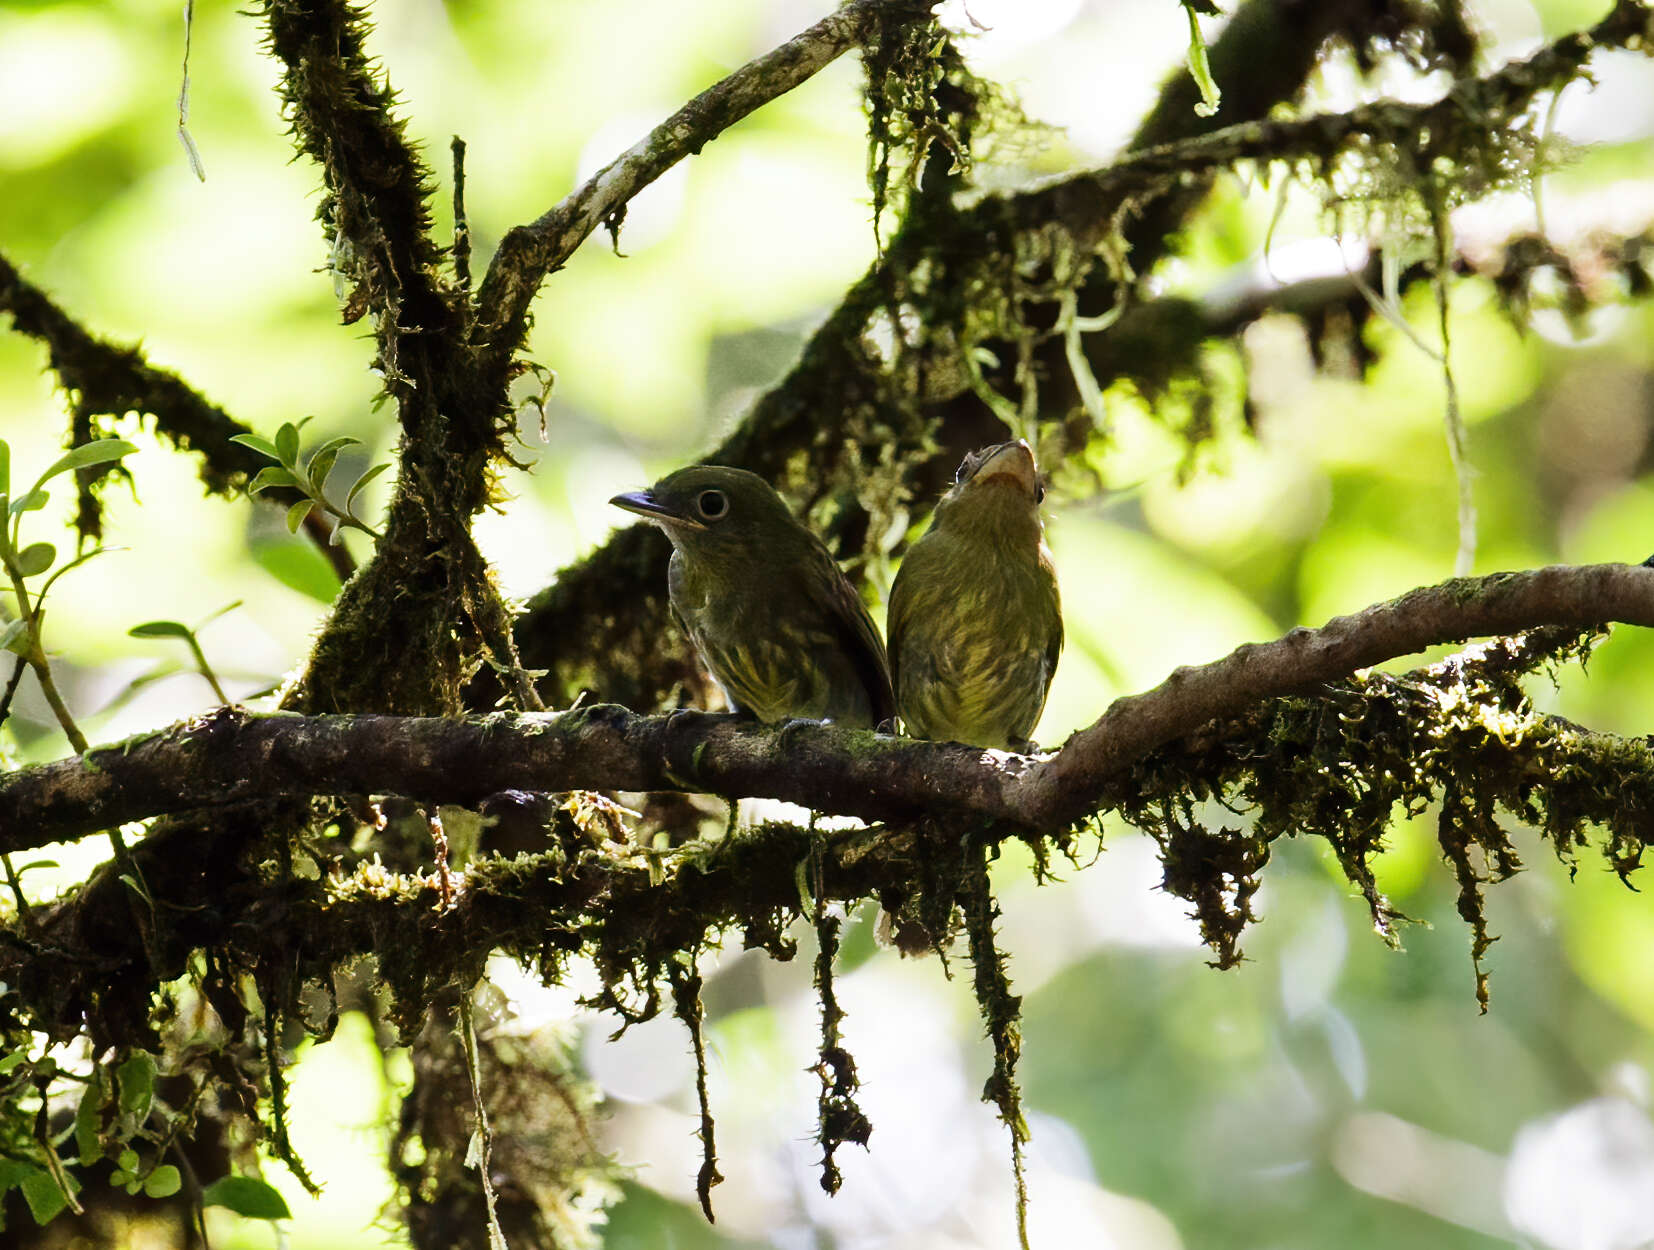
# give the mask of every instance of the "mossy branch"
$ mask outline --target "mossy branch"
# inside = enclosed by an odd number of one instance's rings
[[[758,727],[729,716],[692,712],[641,718],[611,704],[551,714],[500,714],[479,718],[259,715],[232,708],[86,755],[0,776],[0,851],[22,850],[132,820],[208,806],[282,797],[398,793],[423,802],[469,804],[507,790],[684,790],[785,799],[822,812],[898,822],[930,816],[1002,822],[1014,831],[1051,834],[1094,813],[1112,780],[1155,749],[1220,718],[1234,717],[1265,699],[1307,691],[1367,667],[1444,643],[1553,625],[1587,628],[1611,621],[1654,627],[1654,568],[1625,565],[1563,566],[1449,581],[1264,644],[1249,644],[1208,665],[1178,669],[1155,690],[1117,700],[1098,720],[1044,759],[814,725]]]
[[[179,449],[199,457],[199,476],[210,493],[235,499],[265,462],[256,452],[232,440],[253,432],[170,371],[151,365],[137,347],[119,345],[94,335],[27,279],[4,256],[0,256],[0,313],[8,314],[15,330],[46,345],[50,368],[69,397],[77,423],[89,424],[100,417],[119,418],[136,412],[153,418],[155,432]],[[319,520],[305,529],[343,581],[353,569],[348,551],[329,543],[327,529]],[[81,532],[93,538],[99,530],[95,507],[82,480]],[[271,501],[287,507],[300,498],[294,490],[271,491]],[[94,436],[89,429],[79,441]]]
[[[392,387],[398,380],[394,343],[398,328],[417,328],[428,337],[454,327],[454,306],[438,277],[441,250],[432,237],[430,173],[406,135],[404,123],[394,114],[395,94],[365,50],[369,23],[365,10],[344,0],[265,0],[254,10],[267,26],[269,51],[284,65],[280,89],[297,146],[320,166],[327,192],[320,213],[334,249],[335,266],[355,284],[346,315],[350,321],[370,310],[380,315],[381,364]]]

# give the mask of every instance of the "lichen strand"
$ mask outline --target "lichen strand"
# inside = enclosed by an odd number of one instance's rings
[[[1436,828],[1441,851],[1459,886],[1458,911],[1470,928],[1478,997],[1485,1007],[1487,988],[1482,961],[1492,941],[1484,911],[1484,887],[1520,871],[1522,864],[1501,817],[1535,828],[1570,869],[1591,825],[1603,830],[1602,854],[1623,879],[1638,867],[1654,826],[1654,753],[1646,742],[1593,734],[1535,711],[1521,684],[1523,677],[1586,655],[1601,633],[1552,629],[1483,644],[1403,676],[1367,672],[1325,689],[1319,697],[1276,699],[1240,720],[1223,723],[1143,761],[1111,791],[1112,806],[1162,844],[1166,889],[1189,903],[1222,967],[1240,959],[1239,938],[1253,917],[1250,902],[1275,840],[1288,834],[1323,837],[1367,903],[1376,930],[1391,943],[1405,918],[1382,894],[1373,864],[1394,818],[1420,816],[1439,800]],[[1208,827],[1206,813],[1217,808],[1251,815],[1246,829]],[[1260,767],[1256,743],[1268,742],[1267,766]]]
[[[995,923],[1000,913],[993,896],[989,874],[991,851],[985,844],[977,851],[971,871],[966,875],[959,901],[968,937],[975,997],[994,1053],[994,1067],[982,1093],[982,1101],[993,1103],[1010,1133],[1018,1238],[1022,1250],[1028,1250],[1027,1217],[1028,1196],[1025,1182],[1023,1149],[1030,1135],[1021,1107],[1021,1092],[1015,1076],[1020,1053],[1020,996],[1012,994],[1003,956],[995,940]]]
[[[829,1196],[837,1193],[841,1185],[841,1173],[834,1156],[838,1148],[848,1142],[867,1147],[873,1127],[855,1098],[860,1085],[854,1058],[842,1043],[840,1027],[844,1017],[834,989],[834,965],[839,946],[840,918],[829,913],[825,901],[820,895],[817,882],[815,925],[818,947],[813,978],[821,1006],[821,1042],[815,1072],[822,1084],[818,1098],[818,1141],[823,1150],[820,1185]]]
[[[711,1189],[724,1180],[717,1167],[716,1158],[715,1127],[708,1098],[706,1059],[703,1032],[703,1010],[700,995],[702,984],[694,954],[689,954],[673,966],[671,980],[675,1013],[689,1031],[696,1070],[696,1089],[699,1111],[699,1126],[697,1133],[703,1145],[703,1161],[697,1176],[696,1193],[702,1209],[709,1223],[715,1220],[710,1197]]]

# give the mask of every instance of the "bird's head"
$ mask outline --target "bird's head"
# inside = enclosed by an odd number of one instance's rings
[[[670,474],[646,490],[617,495],[609,502],[659,526],[678,550],[700,560],[728,559],[739,551],[751,555],[787,545],[787,540],[802,529],[783,499],[764,478],[743,469],[712,465],[693,465]]]
[[[980,449],[966,456],[957,472],[954,486],[938,504],[936,522],[940,525],[986,522],[990,517],[1028,518],[1038,527],[1038,510],[1046,492],[1027,441],[1017,440]]]

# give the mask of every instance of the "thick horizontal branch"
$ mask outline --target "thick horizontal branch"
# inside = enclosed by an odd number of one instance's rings
[[[821,812],[897,822],[927,817],[988,822],[1030,832],[1054,832],[1092,813],[1112,776],[1158,747],[1272,696],[1289,694],[1434,645],[1552,625],[1585,627],[1615,621],[1654,627],[1654,569],[1627,565],[1564,566],[1450,581],[1265,644],[1250,644],[1209,665],[1180,669],[1153,691],[1117,700],[1098,721],[1044,759],[813,725],[759,728],[726,716],[689,712],[641,718],[613,705],[536,715],[501,714],[477,719],[261,715],[230,709],[86,755],[0,777],[0,851],[22,850],[127,821],[215,805],[294,796],[395,793],[425,802],[466,805],[505,790],[679,790],[788,800]]]
[[[1654,569],[1639,565],[1561,566],[1453,580],[1333,620],[1318,629],[1300,628],[1269,644],[1246,644],[1220,661],[1178,671],[1151,692],[1119,699],[1094,724],[1072,736],[1058,753],[1027,775],[1017,796],[1022,806],[1058,823],[1079,819],[1110,776],[1150,751],[1211,720],[1234,715],[1263,698],[1291,693],[1436,645],[1514,633],[1544,626],[1587,627],[1615,622],[1654,627]]]
[[[534,222],[513,229],[504,235],[478,295],[478,328],[502,363],[520,347],[530,304],[545,277],[563,264],[585,239],[603,223],[618,223],[628,201],[684,158],[698,154],[708,143],[761,106],[794,89],[850,49],[867,41],[885,22],[904,17],[913,20],[927,18],[936,0],[854,0],[787,42],[753,60],[700,94]]]

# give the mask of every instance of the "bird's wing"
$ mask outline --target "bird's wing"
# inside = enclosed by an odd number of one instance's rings
[[[831,574],[823,582],[829,589],[828,615],[834,632],[868,693],[875,728],[893,719],[897,715],[891,673],[885,646],[865,604],[825,547],[818,549],[818,559],[825,561]]]
[[[1058,584],[1053,561],[1048,550],[1042,541],[1039,554],[1039,567],[1042,578],[1049,586],[1049,596],[1042,596],[1047,611],[1046,679],[1048,683],[1055,670],[1064,642],[1064,632]]]

